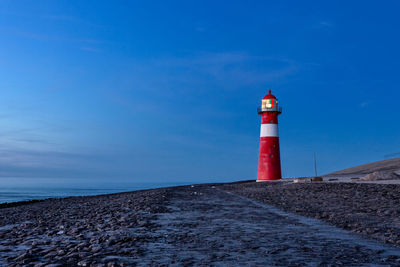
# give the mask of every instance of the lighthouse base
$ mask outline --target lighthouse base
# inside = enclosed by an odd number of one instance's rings
[[[261,135],[260,142],[260,147],[258,167],[257,182],[279,180],[282,178],[281,171],[280,157],[279,144],[279,137],[275,136],[270,136],[266,137]]]
[[[256,180],[256,182],[265,182],[278,181],[282,179],[272,179],[270,180]]]

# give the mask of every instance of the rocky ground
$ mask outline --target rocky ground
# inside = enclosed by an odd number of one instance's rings
[[[396,157],[398,158],[393,158],[369,163],[353,167],[337,171],[327,175],[328,176],[345,175],[349,175],[362,176],[378,171],[395,172],[400,171],[400,157]]]
[[[187,186],[90,197],[78,197],[48,200],[35,203],[0,208],[0,266],[88,266],[133,266],[192,265],[263,266],[267,265],[288,266],[335,266],[340,265],[351,266],[400,266],[399,217],[400,186],[388,185],[324,183],[295,184],[282,182],[262,183],[247,182],[247,183]]]
[[[86,266],[99,264],[99,266],[113,266],[123,263],[128,264],[137,261],[143,254],[142,243],[149,239],[148,230],[156,227],[151,221],[156,219],[156,213],[165,212],[165,201],[168,197],[168,189],[153,190],[88,197],[74,197],[62,199],[52,199],[24,205],[4,205],[0,212],[0,266],[43,266],[47,264],[57,264],[52,266]]]

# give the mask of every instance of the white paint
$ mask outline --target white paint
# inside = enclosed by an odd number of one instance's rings
[[[260,138],[261,137],[277,137],[279,136],[278,131],[278,125],[276,124],[261,124]]]

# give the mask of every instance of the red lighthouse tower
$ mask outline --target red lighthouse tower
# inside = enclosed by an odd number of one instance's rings
[[[281,174],[280,151],[279,145],[278,122],[278,115],[280,115],[282,111],[281,107],[278,105],[278,101],[275,96],[271,94],[271,89],[269,92],[262,100],[262,105],[258,108],[258,112],[261,116],[260,146],[259,154],[258,173],[257,182],[272,180],[277,180],[281,179]]]

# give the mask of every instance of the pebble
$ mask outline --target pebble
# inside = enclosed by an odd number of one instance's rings
[[[83,260],[79,262],[76,264],[79,266],[89,266],[90,265],[90,261],[86,260]]]

